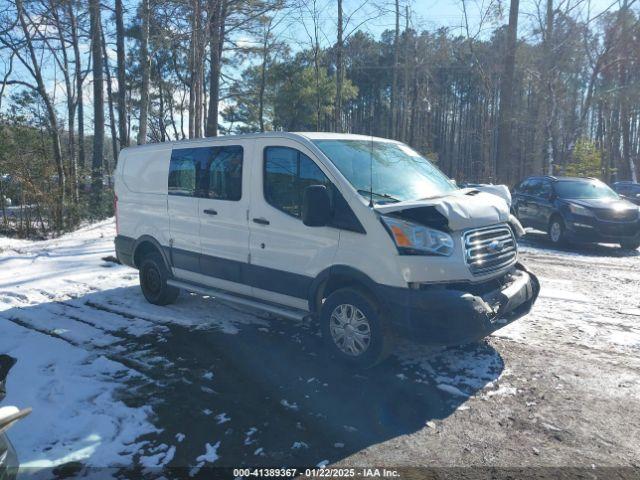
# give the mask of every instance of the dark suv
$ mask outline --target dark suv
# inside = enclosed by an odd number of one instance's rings
[[[636,204],[636,205],[640,205],[640,183],[636,183],[629,181],[621,181],[613,184],[613,189],[622,197]]]
[[[620,197],[615,191],[597,179],[543,176],[527,178],[516,187],[513,192],[512,210],[523,225],[546,231],[554,244],[560,244],[564,241],[618,243],[625,249],[637,249],[640,245],[640,207]]]

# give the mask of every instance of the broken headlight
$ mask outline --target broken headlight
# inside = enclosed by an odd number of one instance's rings
[[[429,255],[450,256],[453,252],[454,245],[452,237],[447,233],[393,217],[385,216],[381,216],[381,220],[388,230],[398,249],[401,254],[416,255]]]

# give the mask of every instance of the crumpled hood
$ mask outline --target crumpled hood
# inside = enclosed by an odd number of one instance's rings
[[[449,229],[453,231],[471,228],[476,228],[501,223],[509,222],[509,207],[505,199],[495,194],[479,191],[475,189],[461,189],[447,196],[437,197],[422,200],[406,201],[375,206],[375,211],[383,214],[427,207],[432,207],[447,219]]]

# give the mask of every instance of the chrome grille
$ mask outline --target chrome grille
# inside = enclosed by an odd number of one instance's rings
[[[463,235],[463,242],[465,254],[465,260],[472,274],[477,275],[483,275],[506,268],[514,264],[517,258],[517,246],[515,238],[509,226],[503,224],[486,227],[467,231]]]

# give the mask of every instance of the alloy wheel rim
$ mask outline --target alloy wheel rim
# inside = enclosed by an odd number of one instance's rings
[[[558,222],[554,222],[551,227],[551,239],[555,242],[556,242],[560,239],[561,231],[561,227],[559,223]]]
[[[371,327],[365,314],[355,306],[351,304],[341,304],[334,309],[330,317],[330,332],[333,340],[338,349],[344,353],[351,356],[359,356],[365,353],[369,347],[371,342]]]

